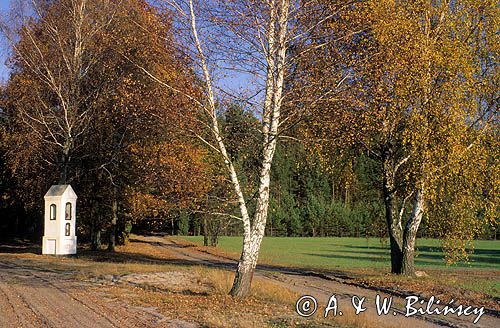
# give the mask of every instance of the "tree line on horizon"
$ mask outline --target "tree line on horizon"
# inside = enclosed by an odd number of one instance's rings
[[[134,231],[204,235],[206,245],[216,245],[219,235],[243,235],[242,253],[231,294],[241,298],[248,294],[263,236],[339,236],[388,238],[391,252],[391,273],[414,275],[415,239],[422,236],[442,239],[447,262],[466,260],[474,238],[497,239],[499,214],[498,113],[500,82],[498,67],[500,10],[494,0],[431,1],[248,0],[226,1],[65,0],[17,1],[0,24],[3,38],[9,47],[10,76],[0,91],[0,238],[22,237],[39,240],[43,231],[43,196],[52,184],[71,184],[78,195],[78,237],[97,251],[104,243],[111,252]],[[225,86],[224,77],[230,73],[248,77],[246,88],[237,92]]]

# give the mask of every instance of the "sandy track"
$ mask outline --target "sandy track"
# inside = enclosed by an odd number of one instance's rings
[[[67,274],[30,267],[19,266],[10,262],[0,261],[0,327],[153,327],[158,326],[158,317],[127,305],[117,300],[107,299],[94,290],[90,284],[70,279]]]
[[[370,322],[371,326],[390,327],[500,327],[500,318],[484,314],[477,324],[473,324],[474,316],[465,317],[449,316],[445,317],[439,316],[415,316],[407,318],[403,316],[405,302],[404,298],[344,283],[333,274],[328,276],[315,275],[311,272],[289,268],[260,265],[257,269],[256,276],[270,280],[302,295],[313,295],[318,301],[318,315],[325,306],[331,295],[336,295],[340,306],[345,305],[344,309],[351,309],[351,297],[354,295],[367,298],[364,303],[367,307],[367,311],[362,314],[364,320]],[[175,254],[177,259],[188,263],[207,266],[234,269],[236,264],[234,260],[199,251],[193,247],[187,247],[166,238],[155,236],[136,236],[136,241],[143,242],[165,249],[170,254]],[[376,315],[375,300],[377,293],[382,297],[392,297],[396,315],[391,314],[380,316]]]
[[[59,271],[42,268],[24,261],[22,265],[12,257],[0,257],[0,327],[192,327],[197,325],[168,319],[153,308],[141,308],[132,306],[117,298],[106,294],[97,282],[75,280],[73,271]],[[484,315],[478,324],[472,325],[472,317],[440,317],[434,316],[405,318],[399,311],[403,309],[405,301],[402,297],[393,296],[394,306],[397,315],[388,315],[376,316],[374,302],[377,293],[384,297],[391,296],[372,290],[346,283],[340,274],[334,272],[330,275],[316,275],[312,272],[290,268],[266,266],[258,266],[256,276],[273,282],[303,295],[312,295],[318,300],[319,306],[316,316],[320,316],[331,295],[335,294],[339,302],[340,310],[345,312],[347,316],[353,317],[350,304],[352,295],[366,298],[365,305],[368,310],[361,315],[361,323],[369,322],[371,327],[500,327],[500,319],[494,316]],[[201,251],[194,247],[178,244],[170,239],[157,236],[135,236],[133,241],[146,243],[153,246],[159,253],[164,252],[168,255],[165,263],[184,265],[199,265],[233,270],[236,264],[235,260]]]

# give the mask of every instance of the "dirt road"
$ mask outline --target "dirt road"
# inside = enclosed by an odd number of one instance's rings
[[[500,327],[500,318],[486,314],[482,315],[478,323],[473,324],[476,315],[466,316],[459,316],[417,315],[410,317],[404,317],[406,301],[404,297],[400,297],[346,283],[339,274],[332,273],[331,275],[317,274],[303,270],[259,265],[255,276],[273,281],[302,295],[310,295],[316,298],[318,302],[318,312],[314,315],[321,315],[331,296],[335,295],[338,301],[339,307],[348,310],[352,310],[351,302],[352,296],[365,297],[363,304],[367,307],[366,311],[360,314],[366,320],[381,327]],[[145,242],[173,253],[182,261],[208,266],[234,269],[236,262],[232,259],[200,251],[193,247],[188,247],[166,238],[154,236],[141,236],[136,238],[138,242]],[[388,298],[392,297],[393,305],[389,314],[380,316],[376,315],[375,300],[378,294],[383,298]]]
[[[31,254],[28,259],[22,261],[14,254],[0,255],[0,327],[163,327],[192,328],[200,325],[165,317],[171,312],[158,313],[155,307],[134,306],[117,297],[113,297],[107,294],[101,282],[75,278],[79,268],[61,270],[49,269],[50,265],[38,265],[37,259],[43,258],[46,263],[52,263],[49,258]],[[477,324],[472,324],[473,316],[413,316],[409,318],[404,317],[404,297],[385,294],[350,283],[342,277],[341,273],[317,274],[303,270],[279,267],[259,266],[256,275],[259,279],[264,279],[294,291],[301,295],[312,295],[318,300],[318,312],[313,316],[321,316],[330,297],[336,294],[339,310],[345,314],[344,318],[354,317],[351,302],[352,295],[364,298],[366,311],[358,316],[361,320],[361,324],[369,322],[371,327],[500,327],[500,318],[485,314]],[[158,236],[134,236],[132,247],[140,246],[133,243],[144,243],[151,246],[156,254],[167,254],[166,260],[156,259],[156,261],[185,266],[196,265],[234,270],[236,262],[232,259],[208,253],[194,247],[178,243],[174,240]],[[388,298],[392,296],[393,304],[390,314],[378,316],[375,309],[375,299],[377,295]],[[129,284],[126,279],[118,280],[117,284]],[[168,277],[173,273],[165,272]],[[109,285],[116,285],[114,281]]]
[[[60,272],[28,266],[24,267],[10,262],[0,260],[0,327],[70,327],[74,328],[79,327],[166,327],[171,326],[168,319],[153,311],[147,311],[143,308],[136,308],[121,302],[117,299],[106,298],[91,284],[70,278],[72,272]]]

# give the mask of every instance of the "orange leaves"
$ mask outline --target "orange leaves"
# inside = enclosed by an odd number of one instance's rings
[[[150,194],[146,194],[138,192],[132,192],[129,196],[128,202],[130,203],[130,209],[132,217],[136,220],[141,218],[152,217],[166,217],[168,213],[168,210],[172,208],[173,206],[164,200],[158,198]]]
[[[9,167],[19,181],[19,193],[31,200],[28,204],[39,202],[38,195],[50,184],[57,181],[58,171],[67,158],[69,163],[68,180],[81,191],[82,223],[97,224],[92,206],[101,210],[105,219],[111,202],[118,197],[120,221],[131,213],[139,218],[148,216],[161,217],[170,209],[188,207],[208,189],[204,176],[205,170],[204,155],[186,135],[196,122],[192,102],[167,90],[144,73],[143,67],[160,79],[175,84],[176,88],[190,94],[196,91],[196,81],[192,69],[174,44],[173,28],[168,15],[159,15],[145,0],[103,1],[86,1],[82,14],[76,11],[79,1],[62,0],[48,3],[40,12],[41,17],[31,20],[20,33],[11,62],[16,71],[8,82],[5,107],[11,120],[12,132],[9,136]],[[108,192],[117,188],[116,195]],[[40,190],[33,191],[31,185]]]
[[[142,216],[164,217],[169,210],[186,208],[191,206],[207,192],[210,186],[206,174],[207,168],[203,162],[204,152],[186,141],[174,140],[156,142],[141,146],[134,144],[129,147],[133,157],[134,166],[140,169],[140,177],[133,189],[137,191],[131,194],[131,203],[136,214]]]

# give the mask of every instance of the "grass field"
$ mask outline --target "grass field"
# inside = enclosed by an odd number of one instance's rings
[[[383,269],[390,267],[390,258],[388,242],[375,238],[348,238],[328,237],[324,238],[280,237],[264,237],[259,259],[260,263],[309,268],[332,269],[371,268]],[[446,266],[442,249],[438,240],[428,239],[418,239],[415,263],[417,267],[428,268],[453,269],[462,268],[485,269],[500,269],[500,241],[476,241],[474,252],[469,263],[458,263],[450,266]],[[225,252],[236,253],[241,252],[241,237],[220,237],[219,248]],[[183,239],[202,245],[204,237],[198,236],[194,237],[190,236]]]
[[[500,298],[500,241],[476,241],[474,252],[468,263],[461,262],[453,265],[447,266],[444,260],[444,255],[439,241],[434,239],[417,239],[416,264],[416,269],[426,272],[428,276],[415,280],[393,275],[387,275],[390,271],[390,254],[388,242],[375,238],[347,238],[329,237],[325,238],[277,237],[264,237],[258,263],[272,265],[351,272],[356,278],[373,285],[397,289],[401,288],[417,292],[440,293],[444,291],[449,294],[455,293],[455,299],[464,293],[475,292],[483,293],[476,297]],[[241,251],[241,237],[221,237],[218,249],[237,260]],[[203,237],[193,237],[176,237],[199,245],[203,244]]]

